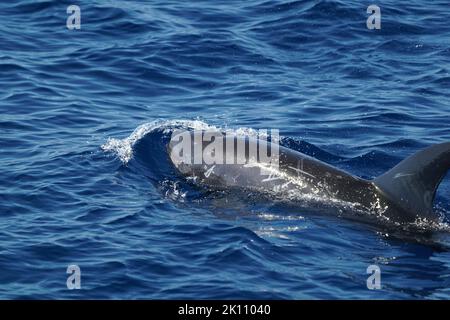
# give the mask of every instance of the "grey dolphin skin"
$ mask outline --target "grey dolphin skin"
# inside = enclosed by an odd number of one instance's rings
[[[222,143],[218,145],[225,159],[235,160],[212,163],[203,159],[199,162],[194,161],[194,148],[201,146],[201,151],[205,153],[216,138],[198,143],[191,132],[190,139],[172,139],[168,146],[169,155],[173,163],[180,173],[194,180],[199,184],[216,187],[233,187],[281,193],[289,195],[308,195],[333,201],[355,204],[373,212],[379,212],[388,219],[397,222],[413,222],[420,218],[434,221],[439,218],[432,208],[436,190],[450,167],[450,142],[433,145],[410,156],[382,175],[372,180],[366,180],[355,176],[309,156],[268,141],[249,137],[224,136]],[[268,155],[277,153],[277,166],[261,165],[259,156],[261,149]],[[179,147],[184,141],[190,148],[181,152]],[[251,150],[257,150],[257,156],[252,156]]]

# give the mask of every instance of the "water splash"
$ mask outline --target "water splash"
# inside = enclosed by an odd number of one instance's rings
[[[141,139],[151,132],[157,130],[161,130],[166,134],[171,130],[178,128],[183,128],[197,130],[215,129],[217,128],[199,120],[156,120],[151,122],[143,124],[136,128],[130,136],[123,139],[109,138],[106,143],[101,146],[102,150],[109,152],[115,153],[122,162],[126,164],[133,158],[133,146]]]

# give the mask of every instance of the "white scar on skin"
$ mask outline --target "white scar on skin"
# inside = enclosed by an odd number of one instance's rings
[[[402,177],[414,175],[413,173],[397,173],[394,177],[394,179],[400,178]]]
[[[299,173],[302,173],[310,177],[315,178],[316,178],[315,176],[307,172],[300,169],[301,168],[297,168],[290,166],[288,167],[294,170]]]

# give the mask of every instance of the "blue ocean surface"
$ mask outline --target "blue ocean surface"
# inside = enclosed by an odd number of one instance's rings
[[[280,129],[281,144],[312,156],[368,180],[385,172],[404,158],[432,144],[450,141],[450,9],[448,0],[312,1],[253,0],[201,1],[150,0],[142,1],[41,1],[10,0],[0,4],[0,298],[21,299],[450,299],[450,175],[446,176],[438,190],[434,209],[441,218],[439,223],[423,221],[412,226],[377,224],[363,216],[351,217],[332,205],[298,204],[267,199],[245,192],[219,191],[192,185],[176,172],[169,159],[165,145],[173,128],[215,128],[247,132],[262,129]],[[376,264],[381,270],[381,290],[368,290],[366,268]],[[381,29],[367,29],[367,7],[373,3],[381,8]],[[73,4],[81,9],[81,29],[67,29],[68,7]],[[68,265],[77,265],[81,271],[81,289],[68,290]]]

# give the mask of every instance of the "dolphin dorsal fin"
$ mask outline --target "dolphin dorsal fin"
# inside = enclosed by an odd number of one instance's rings
[[[433,217],[433,212],[432,208],[437,188],[450,167],[450,142],[433,145],[416,153],[402,161],[393,168],[377,178],[373,181],[375,185],[393,201],[409,212],[415,213],[419,217]]]

